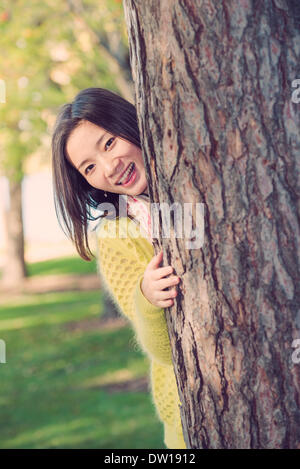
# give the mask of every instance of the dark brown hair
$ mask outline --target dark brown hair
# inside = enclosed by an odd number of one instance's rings
[[[114,205],[117,218],[119,211],[119,194],[107,192],[107,197],[104,197],[104,191],[95,188],[90,185],[78,170],[73,167],[66,156],[66,143],[72,131],[84,120],[92,123],[101,127],[111,134],[125,139],[141,148],[138,124],[135,106],[110,90],[99,88],[87,88],[78,93],[73,102],[61,106],[56,121],[52,137],[52,166],[54,201],[55,209],[59,224],[67,236],[74,242],[77,251],[84,260],[91,261],[93,257],[88,244],[88,220],[93,221],[107,216],[107,212],[94,217],[91,212],[91,208],[96,209],[100,203],[108,202]],[[132,219],[129,213],[127,216]]]

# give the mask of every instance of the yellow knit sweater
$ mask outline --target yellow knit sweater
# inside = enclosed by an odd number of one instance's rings
[[[126,217],[114,219],[103,219],[97,231],[98,263],[98,272],[106,289],[120,312],[130,320],[136,333],[137,340],[150,359],[151,367],[151,383],[153,400],[159,417],[164,424],[164,442],[167,448],[178,449],[185,449],[186,447],[183,437],[180,415],[178,394],[171,356],[171,350],[165,317],[164,309],[155,306],[144,297],[140,286],[146,267],[155,254],[153,246],[146,238],[141,235],[138,225]]]

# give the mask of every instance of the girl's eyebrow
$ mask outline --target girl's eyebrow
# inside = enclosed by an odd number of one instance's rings
[[[95,145],[95,148],[97,148],[99,144],[100,144],[107,133],[108,132],[104,132],[102,135],[97,141]],[[89,161],[90,161],[91,158],[87,158],[81,162],[77,169],[80,170],[80,169],[83,165]]]

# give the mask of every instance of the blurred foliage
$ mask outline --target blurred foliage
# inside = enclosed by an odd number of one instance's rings
[[[25,296],[0,305],[0,325],[1,337],[6,343],[6,364],[1,364],[0,415],[0,448],[162,448],[163,425],[158,422],[149,392],[117,392],[110,394],[100,383],[116,383],[117,377],[128,376],[133,380],[148,374],[148,362],[136,347],[133,330],[128,326],[114,329],[96,328],[93,321],[104,312],[102,292],[68,292]],[[57,0],[2,0],[0,7],[0,79],[6,83],[6,101],[0,104],[0,171],[10,179],[21,181],[24,175],[26,160],[36,151],[50,162],[51,135],[58,107],[66,102],[70,102],[81,89],[93,86],[107,88],[120,94],[120,69],[126,82],[131,80],[129,62],[127,36],[123,15],[122,1],[118,0],[68,0],[64,2]],[[83,272],[83,267],[94,271],[95,263],[87,263],[78,258],[66,261],[54,260],[27,266],[31,275]],[[89,328],[86,321],[92,321]],[[75,322],[79,328],[72,328]]]
[[[4,80],[6,87],[6,103],[0,103],[0,171],[10,179],[21,181],[24,175],[24,164],[28,156],[38,150],[49,161],[50,137],[58,107],[63,103],[71,101],[79,90],[93,86],[105,87],[119,93],[112,70],[108,65],[108,57],[120,65],[124,71],[125,78],[130,80],[127,38],[123,15],[122,3],[117,0],[70,0],[63,2],[56,0],[45,0],[41,2],[37,0],[2,0],[0,7],[0,48],[1,52],[0,73],[0,80]]]

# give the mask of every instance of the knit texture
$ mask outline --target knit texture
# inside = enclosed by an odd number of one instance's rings
[[[146,237],[141,234],[139,225],[127,217],[112,219],[104,219],[100,224],[97,231],[98,263],[98,271],[104,287],[110,295],[120,313],[126,316],[131,322],[136,334],[136,340],[150,359],[150,374],[152,394],[158,417],[164,424],[164,441],[167,448],[178,449],[185,449],[186,447],[183,437],[181,423],[179,405],[180,404],[172,361],[171,350],[164,309],[154,306],[144,296],[141,290],[141,283],[146,267],[155,254],[153,246]]]

